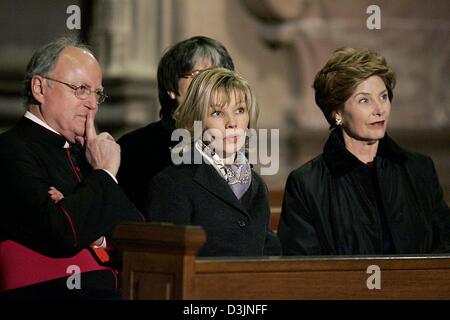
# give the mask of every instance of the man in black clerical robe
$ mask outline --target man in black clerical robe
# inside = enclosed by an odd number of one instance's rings
[[[14,244],[18,255],[29,248],[45,261],[35,268],[53,268],[53,259],[67,259],[76,266],[80,266],[81,276],[79,288],[73,288],[68,283],[69,274],[53,278],[36,280],[30,285],[17,288],[11,287],[1,293],[6,298],[120,298],[120,280],[117,276],[116,251],[112,237],[113,228],[122,221],[143,221],[143,218],[118,185],[115,177],[120,163],[120,148],[108,133],[95,134],[94,119],[99,105],[105,98],[102,85],[102,72],[96,59],[87,48],[71,39],[62,38],[46,45],[36,51],[28,65],[25,81],[26,106],[27,110],[23,118],[12,128],[0,136],[0,243]],[[33,265],[19,265],[19,277],[40,278]],[[84,249],[84,254],[82,259],[95,259],[95,262],[77,261]],[[90,268],[97,261],[99,268]]]

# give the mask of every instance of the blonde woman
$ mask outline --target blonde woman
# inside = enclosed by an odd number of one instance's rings
[[[164,170],[153,179],[149,189],[146,206],[146,214],[150,221],[161,221],[187,225],[201,225],[207,233],[207,242],[199,252],[199,256],[248,256],[279,255],[280,247],[277,237],[270,231],[270,217],[267,187],[259,175],[253,171],[246,157],[245,146],[247,128],[255,128],[258,114],[258,109],[253,91],[248,82],[235,72],[222,68],[214,68],[203,71],[195,77],[189,87],[185,100],[175,112],[176,127],[187,130],[191,134],[192,140],[185,152],[190,153],[190,163],[184,163]],[[201,121],[202,133],[200,137],[194,137],[194,121]],[[194,159],[202,160],[194,163]]]

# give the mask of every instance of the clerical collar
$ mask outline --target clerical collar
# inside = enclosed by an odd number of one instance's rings
[[[30,120],[47,129],[61,136],[61,134],[59,133],[48,125],[48,124],[40,119],[35,115],[29,111],[26,111],[24,117],[29,119]],[[63,147],[66,148],[70,147],[69,146],[69,142],[68,144],[67,140]]]

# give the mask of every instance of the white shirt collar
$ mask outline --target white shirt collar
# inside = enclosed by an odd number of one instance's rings
[[[47,129],[59,135],[62,135],[52,128],[46,123],[40,119],[35,115],[29,111],[26,111],[24,117],[29,119],[30,120]],[[69,143],[66,141],[64,148],[68,148],[69,147]]]

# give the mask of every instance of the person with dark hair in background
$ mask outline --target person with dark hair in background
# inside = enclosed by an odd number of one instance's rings
[[[135,204],[139,210],[143,211],[146,191],[151,180],[156,174],[165,168],[172,165],[170,153],[170,148],[176,145],[179,141],[171,141],[171,136],[175,128],[175,121],[172,117],[173,113],[185,96],[188,87],[193,77],[202,70],[211,67],[223,67],[234,71],[234,64],[227,50],[219,41],[203,36],[196,36],[180,42],[169,48],[160,60],[157,73],[159,100],[161,105],[160,120],[124,135],[118,141],[121,147],[122,160],[118,175],[118,181],[129,197]]]
[[[392,69],[388,66],[384,57],[372,51],[343,48],[334,52],[333,56],[317,74],[314,81],[315,99],[332,129],[322,154],[292,172],[288,177],[278,232],[284,255],[327,255],[422,254],[434,252],[450,252],[450,210],[443,198],[443,193],[431,158],[403,149],[386,134],[396,78]]]
[[[108,298],[120,298],[119,282],[114,255],[114,246],[111,241],[113,228],[122,221],[144,221],[143,217],[122,191],[115,178],[120,162],[120,147],[107,132],[97,135],[94,125],[94,120],[99,106],[106,97],[102,85],[102,73],[99,63],[87,47],[70,38],[61,38],[38,49],[27,66],[24,90],[27,110],[23,118],[11,129],[0,135],[0,189],[0,289],[6,297],[35,299]],[[71,288],[66,282],[72,266],[78,267],[81,271],[79,288]]]
[[[190,139],[173,149],[174,156],[183,155],[183,161],[162,171],[154,177],[147,191],[148,195],[144,212],[149,221],[168,222],[185,225],[199,225],[203,227],[207,236],[206,244],[199,250],[199,256],[251,256],[278,255],[282,252],[279,241],[270,228],[270,212],[267,186],[258,174],[253,171],[247,158],[248,148],[246,143],[248,136],[248,129],[256,129],[258,109],[254,92],[247,81],[236,72],[222,68],[212,68],[203,71],[196,76],[190,85],[185,99],[175,112],[176,127],[189,133]],[[201,122],[200,127],[203,134],[199,137],[195,136],[195,121]]]

